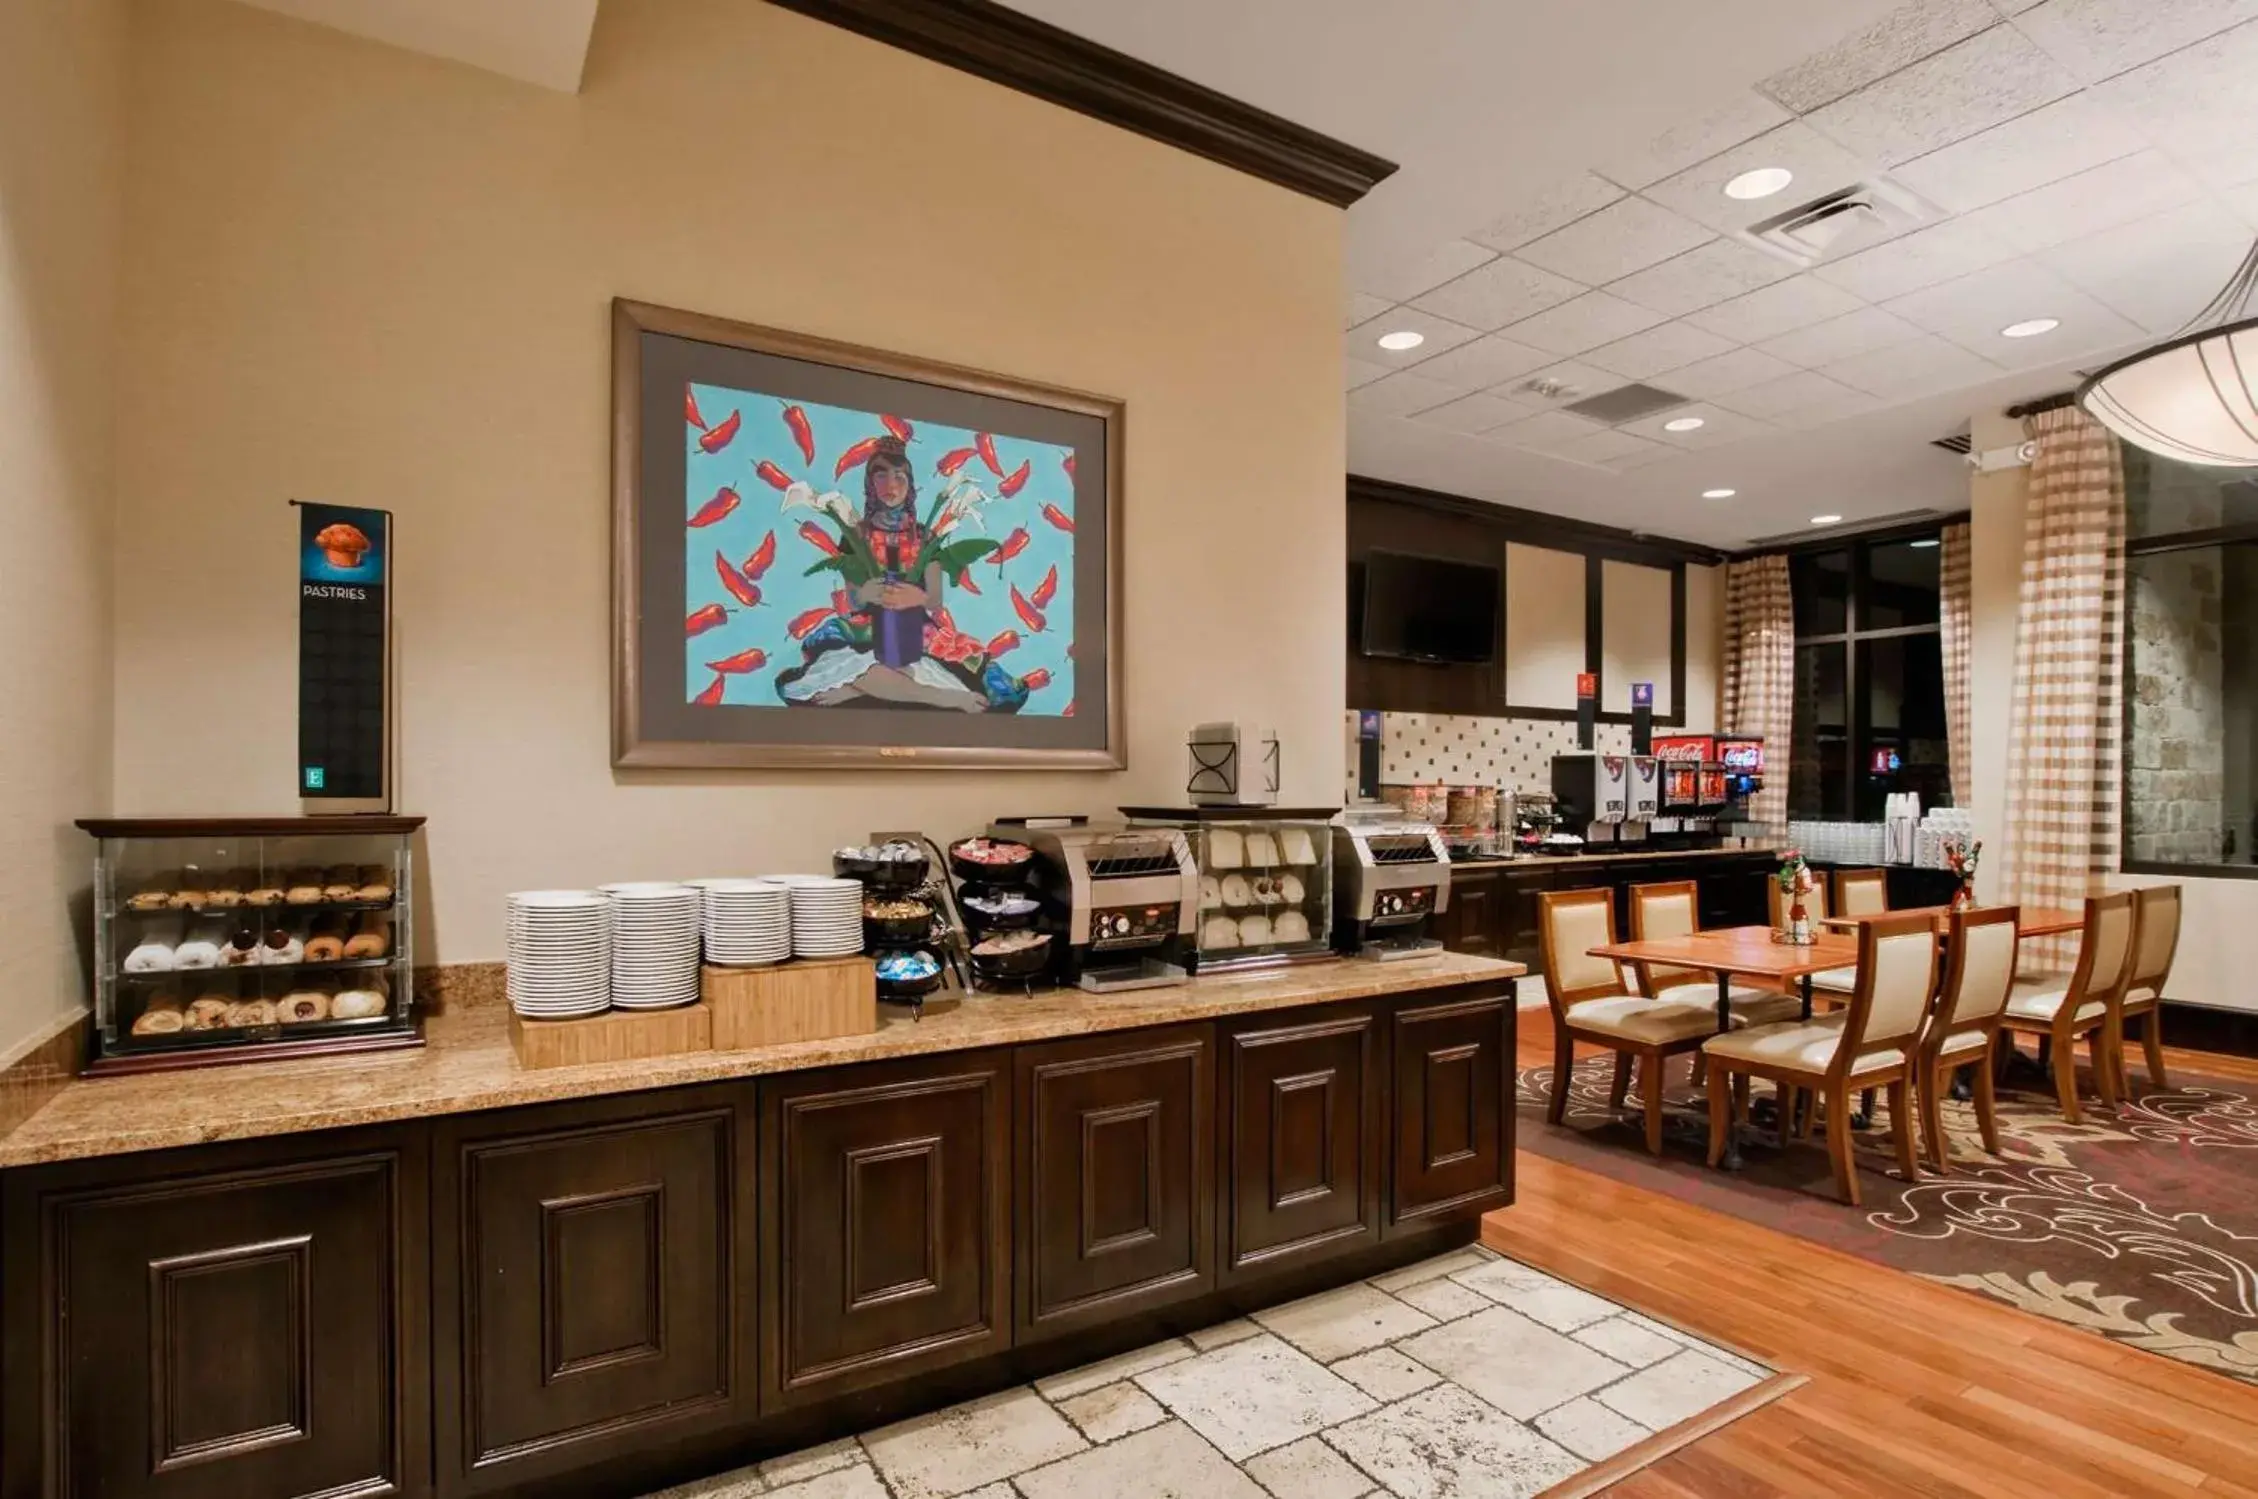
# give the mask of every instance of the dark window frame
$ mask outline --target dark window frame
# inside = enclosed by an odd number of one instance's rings
[[[1831,647],[1841,650],[1846,739],[1849,747],[1840,775],[1841,813],[1802,814],[1825,820],[1860,821],[1858,787],[1872,756],[1873,730],[1860,672],[1861,643],[1924,636],[1938,637],[1941,650],[1941,578],[1939,619],[1932,623],[1865,628],[1873,582],[1871,558],[1875,548],[1933,539],[1941,545],[1945,522],[1939,521],[1805,543],[1789,551],[1791,570],[1801,559],[1836,553],[1848,554],[1845,628],[1824,633],[1805,633],[1799,620],[1794,637],[1797,666],[1796,691],[1800,697],[1805,647]],[[1961,804],[1961,788],[1952,787],[1953,805]],[[1794,765],[1793,742],[1783,763]],[[1796,802],[1794,785],[1788,787],[1791,809]]]

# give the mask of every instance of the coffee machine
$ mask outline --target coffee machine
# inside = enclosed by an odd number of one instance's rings
[[[1195,947],[1200,878],[1188,842],[1178,828],[1140,827],[1065,817],[999,821],[990,829],[991,837],[1027,842],[1035,851],[1033,884],[1059,952],[1057,960],[1060,981],[1094,992],[1165,986],[1186,980],[1186,959]]]
[[[1631,819],[1632,757],[1586,751],[1554,755],[1552,770],[1552,790],[1562,828],[1583,839],[1587,845],[1627,841],[1624,829]],[[1637,824],[1629,839],[1644,838],[1645,824]]]
[[[1346,953],[1380,959],[1415,957],[1440,952],[1444,944],[1425,935],[1427,919],[1448,909],[1451,858],[1440,832],[1430,824],[1406,821],[1391,807],[1348,809],[1333,826],[1334,938],[1336,947]]]

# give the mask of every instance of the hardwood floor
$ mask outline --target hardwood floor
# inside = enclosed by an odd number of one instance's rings
[[[1499,1251],[1810,1379],[1805,1387],[1654,1465],[1608,1491],[1632,1499],[1690,1496],[1936,1495],[2076,1499],[2198,1495],[2258,1497],[2258,1389],[1922,1280],[1866,1260],[1524,1152],[1519,1157],[1518,1204],[1484,1218],[1483,1241]],[[1523,1011],[1520,1029],[1522,1065],[1549,1062],[1550,1022],[1543,1011]],[[2198,1053],[2177,1053],[2166,1064],[2216,1076],[2250,1076],[2258,1066]]]

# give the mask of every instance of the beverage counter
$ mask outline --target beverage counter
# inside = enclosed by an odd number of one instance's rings
[[[1538,932],[1538,896],[1545,891],[1606,887],[1616,892],[1618,933],[1628,935],[1628,892],[1631,885],[1693,880],[1699,888],[1698,908],[1703,926],[1753,925],[1769,920],[1765,881],[1777,870],[1778,854],[1773,848],[1654,851],[1634,845],[1573,855],[1454,861],[1449,909],[1438,919],[1436,933],[1453,952],[1507,959],[1535,969],[1541,966]]]

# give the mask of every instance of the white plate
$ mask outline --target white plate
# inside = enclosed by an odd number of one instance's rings
[[[506,900],[512,907],[572,907],[601,906],[606,903],[601,893],[589,890],[557,889],[516,892],[507,895]]]

